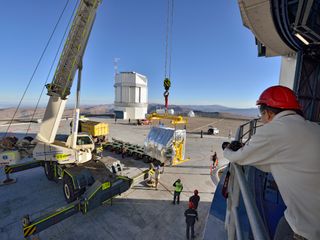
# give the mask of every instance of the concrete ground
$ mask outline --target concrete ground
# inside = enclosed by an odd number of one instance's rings
[[[187,203],[194,189],[198,189],[201,198],[198,209],[199,219],[195,226],[195,231],[197,235],[197,239],[201,239],[206,222],[215,187],[210,178],[210,156],[215,150],[222,159],[221,143],[227,140],[228,129],[224,131],[225,136],[205,136],[201,139],[198,130],[205,126],[196,126],[187,135],[186,156],[192,160],[174,167],[166,167],[160,179],[158,190],[146,186],[142,183],[136,185],[120,196],[114,199],[112,206],[108,205],[99,207],[84,215],[79,213],[45,230],[37,235],[37,239],[78,239],[164,239],[185,239],[185,223],[184,212],[187,208]],[[14,174],[18,181],[14,184],[0,187],[0,240],[23,239],[21,218],[28,213],[32,219],[66,204],[62,190],[62,183],[49,182],[46,178],[42,168],[37,168]],[[116,125],[112,119],[98,119],[109,123],[111,137],[137,144],[143,144],[144,140],[151,126],[143,126],[129,125],[127,121],[118,120]],[[177,178],[181,179],[184,187],[179,205],[172,205],[173,193],[173,183]],[[121,159],[121,156],[117,156],[127,168],[146,169],[148,165],[129,158]],[[22,137],[25,132],[28,124],[20,124],[10,127],[12,132]],[[63,121],[59,130],[60,133],[69,133],[68,121]],[[31,134],[37,132],[39,125],[33,123],[30,127]],[[0,132],[5,132],[8,127],[0,125]],[[1,171],[0,180],[4,179],[3,171]],[[223,125],[223,119],[218,123]],[[106,151],[104,155],[110,155]],[[242,123],[238,122],[238,126]]]

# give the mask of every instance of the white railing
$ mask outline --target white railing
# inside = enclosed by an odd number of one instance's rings
[[[242,167],[236,164],[232,163],[229,168],[230,174],[228,186],[228,191],[227,208],[225,224],[227,231],[228,236],[228,240],[233,240],[235,239],[240,240],[245,239],[244,232],[241,227],[238,211],[240,195],[241,194],[248,218],[254,239],[261,240],[269,240],[270,238],[260,215],[253,196],[243,172]],[[257,125],[257,118],[239,127],[235,139],[243,143],[247,142],[255,132]]]

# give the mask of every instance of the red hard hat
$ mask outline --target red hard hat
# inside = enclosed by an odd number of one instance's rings
[[[197,195],[198,195],[198,190],[196,190],[198,189],[194,190],[194,194]]]
[[[270,107],[282,109],[301,110],[299,103],[295,94],[291,89],[286,87],[277,85],[278,86],[274,86],[270,87],[263,91],[256,103],[256,105],[261,105],[263,104]]]
[[[189,201],[189,208],[194,208],[194,206],[193,202]]]

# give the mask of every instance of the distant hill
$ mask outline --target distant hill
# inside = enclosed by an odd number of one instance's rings
[[[258,116],[258,110],[255,108],[229,108],[224,106],[216,105],[170,105],[169,109],[174,109],[175,114],[186,115],[191,111],[194,111],[197,116],[210,117],[230,117],[243,118],[241,117],[252,118]],[[104,114],[113,113],[114,108],[114,104],[105,104],[101,105],[83,105],[81,108],[81,114]],[[15,118],[28,119],[32,118],[33,112],[33,108],[29,107],[27,108],[23,108],[18,111]],[[15,111],[15,108],[9,107],[0,109],[0,120],[11,119]],[[150,103],[148,107],[148,113],[154,112],[158,109],[163,109],[165,105],[159,104]],[[45,110],[43,107],[38,109],[35,115],[34,119],[42,118]],[[73,112],[73,108],[67,107],[64,113],[64,117],[71,117]]]
[[[45,111],[45,108],[42,107],[37,109],[37,110],[34,114],[34,108],[29,107],[25,107],[18,110],[15,116],[15,120],[16,119],[30,120],[31,118],[36,119],[42,119]],[[82,106],[80,110],[81,114],[103,114],[113,112],[113,104],[107,104],[103,105],[96,105],[92,106],[86,105]],[[11,120],[17,108],[9,107],[8,108],[4,108],[0,109],[0,120]],[[73,113],[73,108],[67,107],[64,112],[63,117],[72,117]]]
[[[175,113],[178,114],[186,115],[188,112],[193,111],[197,114],[195,115],[204,116],[217,116],[218,113],[227,113],[227,114],[243,116],[248,117],[257,117],[258,113],[258,109],[256,108],[231,108],[219,105],[170,105],[169,107],[170,109],[174,109]],[[164,105],[160,104],[149,104],[148,111],[149,112],[155,112],[157,108],[158,109],[164,108]]]

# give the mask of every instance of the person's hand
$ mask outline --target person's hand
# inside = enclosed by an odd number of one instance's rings
[[[236,151],[243,147],[243,144],[241,142],[237,141],[233,141],[226,147],[228,148],[232,150],[232,151]]]

